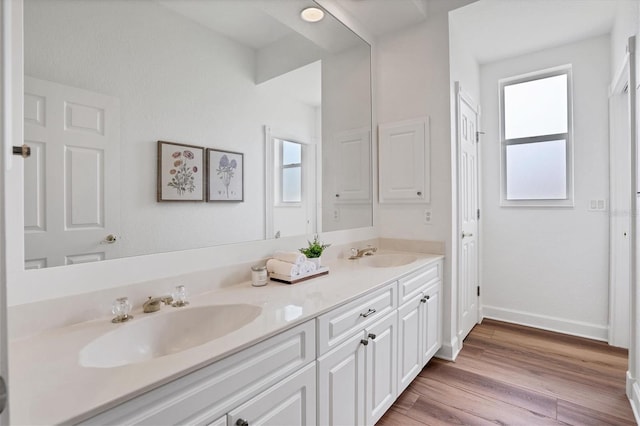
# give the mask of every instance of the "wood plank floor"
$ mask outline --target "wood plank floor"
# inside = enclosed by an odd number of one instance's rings
[[[455,363],[433,359],[425,368],[378,423],[378,426],[442,425],[446,424],[469,425],[499,424],[504,425],[548,425],[553,424],[590,425],[636,425],[625,391],[625,375],[627,367],[627,351],[611,347],[604,343],[485,319],[482,324],[476,326],[465,340],[463,348]]]

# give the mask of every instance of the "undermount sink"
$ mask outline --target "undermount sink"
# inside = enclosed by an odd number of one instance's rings
[[[361,258],[359,262],[363,265],[371,267],[376,267],[380,268],[389,267],[394,267],[406,265],[413,262],[417,260],[417,257],[412,255],[406,254],[388,253],[390,254],[380,254]]]
[[[171,312],[158,314],[140,314],[130,322],[118,325],[117,329],[101,336],[91,342],[80,351],[79,360],[80,365],[86,367],[109,368],[142,362],[179,352],[201,345],[230,333],[253,321],[262,311],[262,307],[246,304],[231,304],[227,305],[214,305],[184,308],[163,308],[176,310]]]

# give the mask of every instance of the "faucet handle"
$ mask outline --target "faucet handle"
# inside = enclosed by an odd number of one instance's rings
[[[352,257],[357,257],[358,253],[359,250],[356,248],[351,248],[350,251]]]
[[[117,316],[112,319],[112,323],[118,323],[127,321],[133,318],[133,317],[130,313],[132,309],[132,306],[127,297],[120,297],[115,300],[112,305],[112,313]]]
[[[177,307],[183,307],[189,304],[188,300],[187,299],[187,293],[186,288],[182,285],[177,285],[174,292],[172,295],[173,297],[173,302],[172,306]]]

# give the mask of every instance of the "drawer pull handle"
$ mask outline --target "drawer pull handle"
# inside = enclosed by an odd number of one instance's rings
[[[427,298],[423,297],[423,299],[422,297],[420,301],[423,303],[426,303],[427,302]]]
[[[428,294],[426,297],[426,300],[429,300],[430,298],[430,297]]]
[[[377,312],[376,311],[375,309],[367,309],[369,310],[365,313],[361,313],[360,316],[365,318]]]
[[[372,333],[369,333],[368,335],[368,339],[374,340],[376,339],[376,335]]]
[[[365,346],[367,346],[369,343],[370,342],[366,339],[361,339],[361,342],[360,343]]]
[[[240,418],[236,421],[235,425],[238,426],[249,426],[249,424],[247,420]]]

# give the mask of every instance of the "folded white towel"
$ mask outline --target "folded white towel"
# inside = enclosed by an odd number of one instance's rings
[[[318,269],[315,263],[309,261],[305,261],[301,266],[301,273],[305,274],[309,274],[314,272]]]
[[[305,255],[301,253],[297,252],[276,251],[273,256],[274,258],[279,260],[297,265],[303,264],[307,259]]]
[[[281,275],[294,277],[300,275],[301,271],[299,266],[292,263],[286,262],[276,259],[270,259],[266,263],[267,269],[268,271]]]

